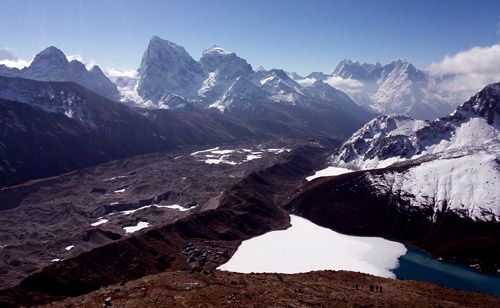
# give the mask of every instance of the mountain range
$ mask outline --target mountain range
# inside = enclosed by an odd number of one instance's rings
[[[179,96],[201,108],[215,108],[223,112],[241,100],[264,101],[294,105],[311,105],[311,100],[321,100],[336,103],[339,97],[329,95],[337,86],[342,90],[357,104],[375,113],[392,115],[401,114],[420,119],[433,119],[450,113],[455,108],[451,96],[444,96],[433,89],[437,81],[426,72],[416,68],[406,60],[400,59],[386,65],[361,63],[350,60],[342,60],[331,74],[316,72],[304,77],[277,69],[266,70],[262,69],[253,70],[246,60],[218,46],[212,46],[204,51],[199,61],[192,58],[183,47],[155,36],[151,40],[143,56],[137,78],[122,78],[117,82],[122,95],[122,101],[132,105],[149,108],[177,108],[176,102]],[[318,95],[317,90],[320,82],[323,90],[322,95]],[[327,87],[333,90],[324,91]]]
[[[0,76],[17,77],[45,81],[72,81],[90,89],[99,94],[114,100],[119,100],[130,106],[151,109],[175,109],[184,107],[187,102],[199,108],[217,110],[222,113],[232,109],[242,111],[250,108],[248,101],[290,105],[308,108],[319,105],[327,106],[325,102],[347,110],[352,114],[362,114],[361,118],[365,121],[369,112],[391,115],[400,114],[415,118],[432,120],[450,113],[456,104],[450,96],[443,96],[442,92],[435,91],[437,80],[424,71],[417,69],[408,61],[400,59],[385,65],[361,63],[350,60],[342,60],[331,73],[314,72],[305,77],[277,69],[266,70],[261,68],[254,70],[250,64],[235,53],[218,46],[213,46],[205,50],[197,62],[182,46],[155,36],[150,41],[143,55],[136,77],[118,77],[113,84],[96,65],[88,71],[84,64],[76,60],[68,61],[63,53],[55,47],[50,47],[37,54],[29,66],[20,70],[0,65]],[[12,55],[5,51],[5,58],[13,59]],[[356,105],[363,107],[366,111],[361,111]]]
[[[373,114],[357,105],[344,93],[320,81],[314,87],[304,88],[289,76],[285,71],[277,69],[254,71],[247,61],[218,46],[212,46],[204,51],[199,61],[194,60],[183,47],[155,36],[151,39],[142,59],[138,72],[138,78],[134,79],[121,78],[117,82],[122,94],[122,101],[130,106],[151,109],[176,109],[183,108],[188,104],[197,108],[210,110],[234,117],[252,120],[305,123],[311,122],[312,118],[317,119],[323,125],[315,125],[323,132],[329,131],[339,137],[338,132],[344,130],[349,131],[372,117]],[[333,114],[337,120],[331,122]],[[328,119],[322,115],[329,114]]]
[[[102,71],[98,66],[94,66],[88,70],[83,63],[77,60],[68,61],[67,57],[62,51],[55,47],[51,46],[38,53],[28,67],[22,69],[10,68],[4,65],[0,65],[0,76],[9,77],[18,77],[28,79],[43,81],[52,81],[65,82],[69,81],[77,83],[109,99],[118,100],[120,96],[116,86]]]
[[[419,119],[431,120],[448,114],[455,108],[451,96],[444,96],[435,91],[435,85],[437,81],[426,72],[418,69],[404,59],[400,59],[385,65],[361,63],[350,60],[344,60],[339,63],[332,73],[328,74],[316,72],[305,77],[301,77],[295,74],[294,79],[302,85],[309,85],[319,80],[333,85],[337,85],[348,93],[355,102],[376,112],[388,115],[404,115]]]

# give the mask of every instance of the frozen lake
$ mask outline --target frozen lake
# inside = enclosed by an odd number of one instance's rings
[[[273,231],[243,242],[230,260],[218,269],[242,273],[261,272],[296,273],[317,270],[345,270],[372,274],[377,276],[394,278],[396,276],[390,271],[398,267],[398,258],[405,254],[407,250],[403,244],[375,237],[361,237],[345,235],[317,225],[301,217],[291,215],[291,227],[285,230]]]

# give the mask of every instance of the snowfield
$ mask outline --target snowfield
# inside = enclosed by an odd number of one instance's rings
[[[385,174],[382,178],[372,177],[371,181],[382,191],[386,193],[390,192],[397,194],[405,192],[413,197],[409,200],[413,206],[433,205],[435,211],[442,210],[446,203],[447,210],[465,211],[466,216],[476,219],[489,219],[500,216],[500,208],[498,204],[500,197],[500,190],[498,184],[500,180],[500,170],[496,155],[483,153],[479,153],[455,158],[433,160],[411,168],[405,174],[393,173]]]
[[[275,231],[244,241],[230,260],[217,269],[243,273],[259,272],[296,273],[318,270],[343,270],[361,272],[383,277],[395,278],[391,270],[398,267],[398,258],[406,253],[407,249],[403,244],[375,237],[364,237],[348,236],[314,224],[306,219],[291,214],[291,227],[285,230]]]

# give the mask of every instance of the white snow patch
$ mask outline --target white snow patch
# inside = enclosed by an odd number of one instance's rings
[[[114,193],[122,193],[126,190],[125,189],[121,189],[119,190],[115,190]]]
[[[69,251],[75,247],[74,245],[70,245],[70,246],[65,247],[65,250]]]
[[[95,226],[93,227],[98,226],[104,224],[108,222],[108,219],[100,218],[99,219],[99,220],[91,224],[91,226]]]
[[[275,76],[271,76],[260,80],[260,84],[263,85],[273,80],[274,78],[275,80]]]
[[[306,178],[307,181],[311,181],[314,179],[322,177],[333,176],[339,175],[352,172],[354,170],[346,169],[348,168],[335,167],[331,166],[324,169],[315,172],[315,174]]]
[[[221,154],[219,155],[228,154],[235,152],[235,150],[214,150],[210,152],[213,154]]]
[[[103,180],[106,181],[110,181],[122,179],[127,178],[127,176],[123,176],[123,175],[121,176],[116,176],[111,178],[105,179]]]
[[[231,165],[236,165],[239,163],[232,161],[231,161],[224,159],[228,156],[224,156],[224,155],[217,159],[213,158],[212,158],[204,160],[205,163],[210,164],[219,164],[223,163]]]
[[[280,154],[284,152],[290,152],[291,150],[292,149],[284,148],[268,148],[270,149],[266,149],[265,151],[277,154]]]
[[[246,160],[244,161],[250,161],[256,159],[260,159],[261,157],[260,155],[250,154],[249,153],[246,157]]]
[[[52,259],[51,262],[59,262],[63,260],[64,259],[54,258],[56,259]]]
[[[122,213],[124,215],[129,215],[138,211],[155,206],[153,205],[149,205],[141,207],[140,207],[136,209],[130,210],[126,210],[119,212]]]
[[[192,156],[194,156],[202,153],[215,151],[219,149],[219,147],[214,147],[216,148],[213,148],[205,150],[197,151],[190,154]]]
[[[159,206],[157,207],[162,207],[171,209],[178,210],[182,212],[191,210],[197,207],[196,205],[188,208],[185,208],[179,205],[175,204],[173,205],[163,206]]]
[[[160,208],[164,208],[173,209],[181,211],[187,211],[195,208],[197,206],[188,207],[190,208],[185,208],[177,204],[171,205],[160,205],[152,204],[146,206],[140,207],[136,209],[131,210],[127,210],[119,212],[120,213],[121,213],[124,215],[129,215],[138,211],[140,211],[144,209],[153,207]]]
[[[407,249],[403,244],[375,237],[360,237],[344,235],[316,225],[303,218],[291,215],[291,227],[286,230],[269,232],[263,235],[244,241],[230,260],[217,269],[242,273],[259,272],[294,273],[306,272],[316,270],[344,270],[362,272],[378,276],[394,278],[396,276],[390,271],[398,267],[398,258],[406,253]]]
[[[133,226],[123,227],[123,228],[125,231],[125,233],[133,233],[142,229],[150,227],[149,226],[149,222],[138,221],[137,225]]]

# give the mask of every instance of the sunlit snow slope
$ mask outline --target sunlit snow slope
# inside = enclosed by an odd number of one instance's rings
[[[321,227],[303,218],[291,215],[291,227],[285,230],[270,232],[243,242],[230,260],[218,269],[244,273],[259,272],[295,273],[317,270],[347,270],[367,273],[383,277],[395,277],[391,270],[398,266],[398,258],[407,251],[403,244],[375,237],[360,237],[344,235],[326,228]]]

